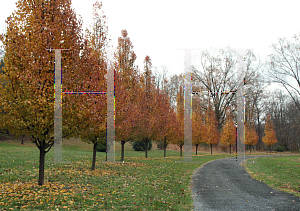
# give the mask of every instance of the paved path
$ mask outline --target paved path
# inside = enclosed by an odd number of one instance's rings
[[[242,210],[246,210],[281,211],[279,210],[286,211],[300,211],[300,198],[288,193],[282,192],[271,188],[264,183],[251,178],[241,164],[244,159],[240,158],[237,162],[235,158],[229,158],[212,161],[208,163],[195,171],[193,175],[191,190],[194,198],[195,211],[212,211],[216,210],[221,211],[229,211],[233,210],[237,211]],[[261,156],[246,156],[245,159]]]

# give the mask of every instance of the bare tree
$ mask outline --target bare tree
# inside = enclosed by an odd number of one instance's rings
[[[193,91],[209,91],[209,98],[213,101],[214,109],[218,123],[219,131],[221,128],[225,121],[226,115],[226,111],[230,106],[235,105],[235,96],[229,93],[227,94],[220,94],[226,91],[233,92],[237,90],[238,88],[237,84],[242,84],[236,81],[236,54],[229,48],[225,49],[221,49],[218,51],[210,51],[206,50],[201,53],[201,64],[202,68],[193,67]],[[255,77],[255,72],[259,69],[261,65],[253,62],[256,58],[252,51],[248,50],[246,55],[244,58],[246,65],[246,71],[244,83],[247,84],[251,84]],[[207,108],[207,101],[202,100],[202,107],[205,111]]]
[[[294,35],[293,39],[294,40],[290,41],[285,38],[279,38],[278,43],[272,45],[273,53],[269,56],[268,60],[269,68],[269,75],[273,82],[281,84],[287,91],[293,100],[299,110],[300,110],[300,69],[299,71],[300,65],[300,48],[299,35]]]
[[[254,122],[259,139],[257,146],[257,149],[261,149],[262,145],[262,132],[263,132],[261,123],[262,117],[264,114],[265,107],[264,104],[266,100],[268,97],[267,93],[265,92],[265,88],[267,84],[265,78],[264,78],[262,73],[258,71],[254,73],[253,81],[252,79],[245,88],[246,98],[245,96],[246,102],[246,122]]]
[[[177,94],[178,94],[180,90],[180,86],[184,87],[184,78],[183,74],[177,75],[175,74],[167,78],[168,83],[164,86],[168,86],[168,94],[170,98],[170,103],[173,108],[176,104],[176,102]]]
[[[300,147],[300,120],[299,122],[300,116],[300,111],[296,106],[292,99],[288,98],[288,95],[284,94],[281,90],[277,90],[270,94],[269,98],[270,98],[269,102],[266,106],[266,113],[271,114],[271,119],[274,124],[276,135],[278,141],[277,145],[278,145],[284,148],[284,150],[288,150],[297,151]]]

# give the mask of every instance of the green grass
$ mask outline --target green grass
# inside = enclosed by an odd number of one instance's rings
[[[37,186],[39,151],[34,144],[26,142],[25,145],[20,145],[20,141],[0,141],[0,209],[43,210],[153,210],[193,210],[193,202],[190,187],[191,176],[196,169],[208,161],[235,156],[221,153],[211,155],[205,152],[200,152],[197,156],[193,156],[193,161],[199,161],[203,163],[174,163],[182,159],[177,151],[167,150],[167,158],[163,158],[163,150],[152,149],[148,153],[148,159],[144,158],[145,153],[133,151],[130,143],[125,144],[125,164],[114,164],[102,163],[105,159],[105,153],[97,152],[96,171],[90,171],[92,156],[92,145],[74,139],[63,141],[63,160],[71,162],[61,164],[45,163],[45,186]],[[120,160],[120,145],[116,143],[116,160]],[[52,149],[46,156],[46,161],[54,160]]]
[[[300,154],[296,155],[292,155],[281,157],[264,157],[252,159],[247,160],[243,165],[251,176],[251,177],[256,179],[265,183],[269,186],[277,190],[282,191],[288,192],[300,197]]]

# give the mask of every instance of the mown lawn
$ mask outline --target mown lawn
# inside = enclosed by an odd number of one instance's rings
[[[272,157],[263,157],[251,159],[247,160],[243,165],[247,168],[246,169],[251,176],[251,177],[256,179],[265,183],[276,190],[288,192],[300,197],[300,154],[295,155]]]
[[[190,180],[194,170],[211,160],[236,156],[233,154],[217,154],[199,153],[193,156],[193,161],[199,161],[203,163],[174,163],[184,159],[179,156],[179,151],[167,151],[167,158],[163,158],[163,150],[151,149],[146,160],[144,152],[133,152],[130,142],[125,144],[125,164],[110,164],[100,161],[105,161],[105,153],[97,153],[96,171],[90,171],[92,156],[92,146],[75,139],[63,141],[63,160],[70,162],[61,164],[51,163],[45,163],[45,186],[37,186],[39,151],[34,144],[26,142],[25,145],[20,145],[20,141],[0,141],[0,210],[123,210],[193,210],[192,197],[190,190]],[[121,159],[120,145],[116,143],[116,161]],[[52,149],[46,156],[46,161],[54,160]]]

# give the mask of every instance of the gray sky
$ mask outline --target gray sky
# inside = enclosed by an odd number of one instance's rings
[[[236,0],[164,0],[154,0],[150,1],[140,0],[103,0],[103,9],[108,18],[109,33],[112,39],[111,43],[115,48],[117,45],[117,39],[121,34],[121,29],[126,29],[134,47],[134,50],[137,55],[137,65],[143,69],[143,60],[147,54],[152,60],[153,65],[159,68],[164,64],[171,74],[184,72],[183,65],[184,63],[183,52],[175,49],[184,48],[195,48],[206,49],[210,47],[222,47],[229,46],[233,48],[251,48],[262,57],[269,53],[269,47],[272,43],[277,42],[278,37],[285,37],[289,38],[300,32],[299,22],[300,18],[299,8],[300,2],[293,0],[278,1],[274,0],[254,0],[250,1]],[[95,0],[73,0],[73,6],[78,14],[82,16],[84,24],[84,29],[92,20],[92,6]],[[11,14],[15,8],[15,0],[0,0],[0,25],[4,22],[5,18]]]

